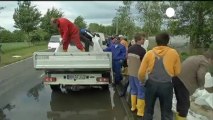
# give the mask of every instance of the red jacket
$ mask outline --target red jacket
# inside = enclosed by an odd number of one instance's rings
[[[83,49],[83,46],[80,41],[79,31],[78,27],[67,19],[65,18],[58,18],[57,20],[59,32],[60,32],[62,39],[64,42],[64,49],[67,49],[69,44],[71,40],[75,43],[76,47],[81,50]]]

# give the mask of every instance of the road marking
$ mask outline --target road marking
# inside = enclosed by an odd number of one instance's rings
[[[15,56],[11,56],[17,58],[22,56],[16,55]]]
[[[46,73],[42,73],[40,76],[41,79],[45,74]]]

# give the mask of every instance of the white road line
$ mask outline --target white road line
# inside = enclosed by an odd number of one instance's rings
[[[42,73],[40,76],[41,79],[45,74],[46,73]]]
[[[14,64],[25,61],[26,60],[33,58],[31,57],[24,59],[10,64],[6,65],[2,67],[0,67],[0,69],[2,69]]]

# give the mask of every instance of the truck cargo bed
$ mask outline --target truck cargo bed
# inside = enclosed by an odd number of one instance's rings
[[[77,70],[81,71],[82,70],[86,71],[89,70],[89,71],[94,70],[110,70],[112,67],[112,56],[110,52],[103,52],[99,53],[91,52],[76,52],[72,53],[68,52],[35,52],[33,55],[34,67],[35,69],[52,70],[60,70],[58,71],[65,70]]]

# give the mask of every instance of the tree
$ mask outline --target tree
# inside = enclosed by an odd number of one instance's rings
[[[13,38],[12,40],[14,40],[10,42],[24,42],[24,41],[26,38],[26,33],[20,30],[14,30],[12,34]]]
[[[14,27],[19,29],[27,33],[29,39],[29,34],[34,30],[36,30],[38,25],[39,25],[40,21],[41,14],[37,8],[35,7],[37,6],[32,6],[30,1],[22,1],[24,2],[18,1],[18,8],[16,8],[14,14],[13,13],[13,18],[15,22],[15,23]]]
[[[52,9],[48,9],[46,13],[41,19],[41,23],[40,28],[44,30],[46,33],[47,31],[49,38],[51,34],[52,35],[56,35],[59,34],[57,29],[55,27],[54,29],[52,25],[51,27],[50,20],[52,17],[57,18],[63,17],[63,13],[62,11],[57,9],[53,7]]]
[[[87,26],[86,22],[85,22],[83,17],[82,16],[78,16],[74,21],[74,24],[78,26],[80,28],[78,29],[84,28],[88,27]]]
[[[11,32],[7,30],[4,30],[0,31],[0,41],[3,43],[7,42],[11,42],[13,40],[13,36]]]
[[[139,13],[139,17],[138,18],[140,22],[144,23],[143,28],[148,34],[148,36],[151,35],[155,35],[157,33],[161,31],[161,27],[163,22],[163,18],[165,14],[165,7],[164,2],[155,1],[149,2],[151,1],[138,1],[136,5],[136,9],[137,9]]]
[[[130,11],[131,3],[133,2],[129,1],[124,1],[123,4],[124,2],[124,6],[119,6],[118,10],[117,11],[116,17],[114,17],[112,21],[112,25],[115,29],[118,25],[118,34],[120,34],[127,35],[129,38],[130,39],[133,37],[135,28],[134,18],[132,17],[131,10]]]
[[[212,37],[213,29],[212,31],[213,24],[212,19],[213,21],[213,6],[212,8],[213,1],[180,1],[176,3],[177,8],[176,11],[176,17],[178,18],[178,22],[174,25],[171,24],[170,27],[177,30],[178,31],[174,31],[175,33],[180,32],[180,34],[184,34],[190,37],[190,41],[192,48],[195,48],[208,47],[212,40],[211,35]]]
[[[88,29],[92,32],[98,32],[99,30],[99,24],[95,23],[90,23]]]

